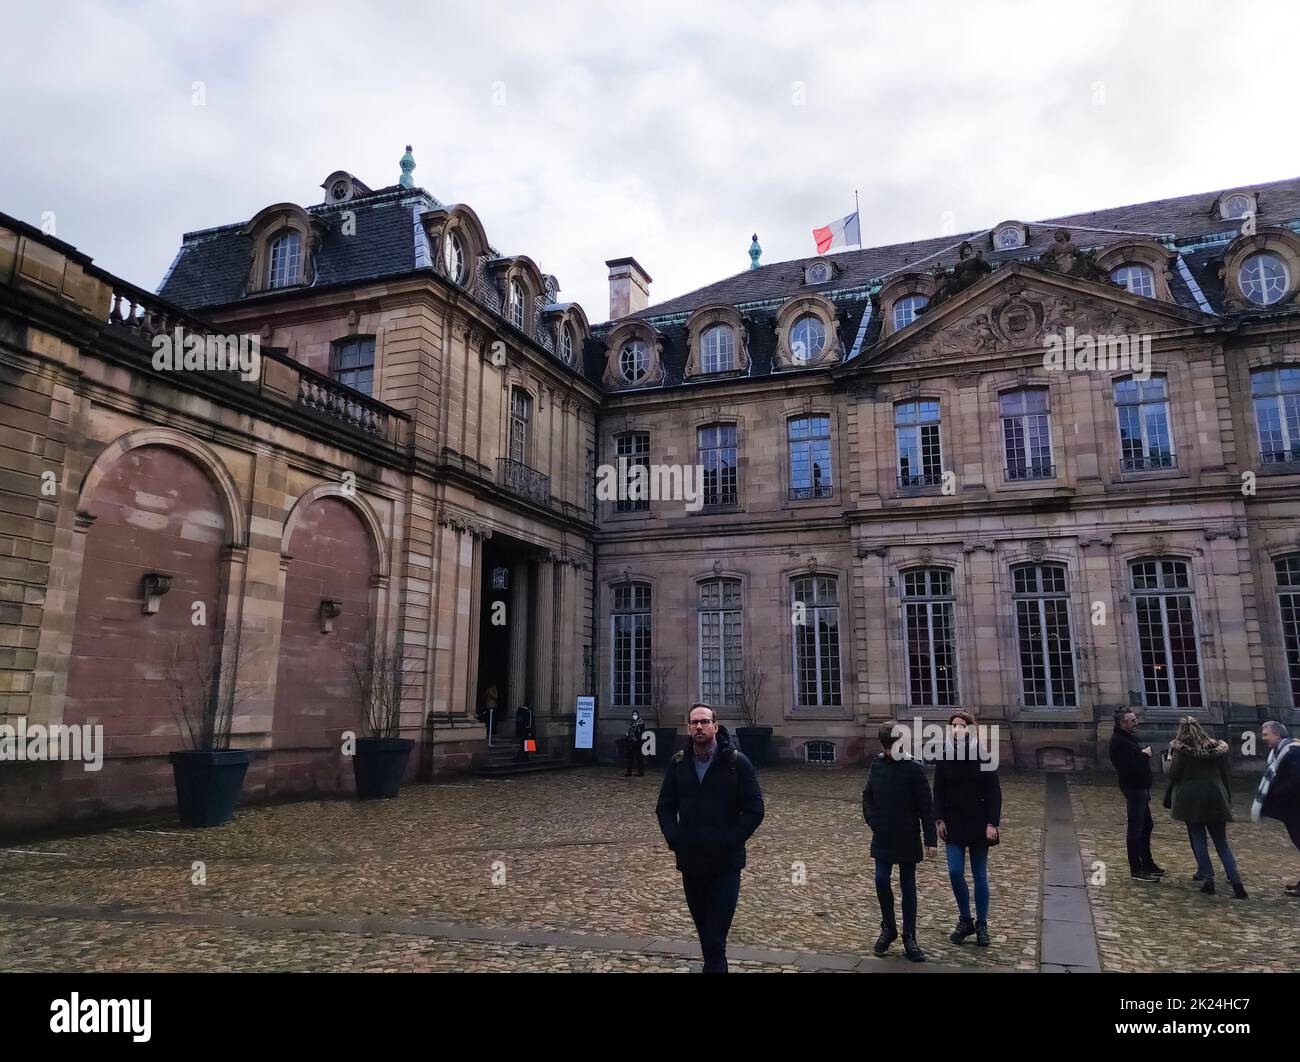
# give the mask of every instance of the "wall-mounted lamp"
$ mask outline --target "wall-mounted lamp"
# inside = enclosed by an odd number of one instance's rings
[[[322,633],[331,633],[333,626],[333,621],[341,612],[341,604],[333,599],[322,599],[320,603],[320,621]]]
[[[143,608],[143,614],[148,615],[156,614],[159,610],[161,599],[171,588],[172,576],[156,573],[146,573],[142,579],[142,590],[144,599]]]

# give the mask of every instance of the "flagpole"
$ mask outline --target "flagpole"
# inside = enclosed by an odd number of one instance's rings
[[[860,249],[862,247],[861,240],[861,221],[858,202],[858,190],[855,189],[855,214],[857,217],[859,238],[858,245]]]

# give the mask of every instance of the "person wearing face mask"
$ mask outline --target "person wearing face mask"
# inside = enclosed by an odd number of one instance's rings
[[[630,777],[635,764],[638,776],[644,776],[644,757],[642,745],[646,728],[638,712],[634,710],[631,715],[630,723],[625,732],[625,736],[627,743],[627,769],[624,777]]]
[[[964,711],[954,711],[949,720],[949,731],[942,758],[936,762],[933,787],[935,820],[939,840],[945,844],[949,878],[959,913],[959,921],[949,940],[958,944],[974,934],[978,946],[989,946],[990,938],[987,923],[990,899],[987,871],[988,848],[999,843],[1001,792],[996,770],[987,770],[973,730],[974,719]],[[974,886],[975,913],[971,918],[970,896],[965,877],[967,852]]]

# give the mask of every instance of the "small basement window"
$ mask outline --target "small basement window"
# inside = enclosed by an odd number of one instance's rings
[[[836,761],[836,751],[834,743],[829,741],[811,741],[804,744],[805,754],[805,762],[811,764],[833,765]]]

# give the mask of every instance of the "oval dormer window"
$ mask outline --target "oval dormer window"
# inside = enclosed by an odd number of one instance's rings
[[[619,365],[622,376],[630,383],[637,383],[647,375],[648,369],[648,354],[644,343],[638,339],[626,344],[620,354]]]
[[[1251,198],[1247,195],[1238,193],[1230,196],[1224,201],[1223,212],[1225,219],[1237,219],[1243,217],[1251,211]]]
[[[444,269],[448,277],[458,284],[464,283],[464,252],[463,245],[458,235],[454,232],[448,234],[444,240]]]
[[[561,326],[559,339],[560,355],[563,361],[568,365],[572,365],[574,353],[572,332],[567,325]]]
[[[1282,299],[1289,287],[1290,280],[1285,263],[1276,255],[1266,252],[1262,252],[1248,257],[1241,265],[1238,276],[1242,292],[1249,301],[1260,306],[1272,305]]]
[[[1013,249],[1024,245],[1021,230],[1016,226],[1010,225],[998,230],[996,237],[996,245],[998,249]]]
[[[805,314],[796,321],[791,329],[790,340],[791,355],[796,362],[805,363],[812,361],[822,352],[826,341],[826,331],[823,322],[815,314]]]

